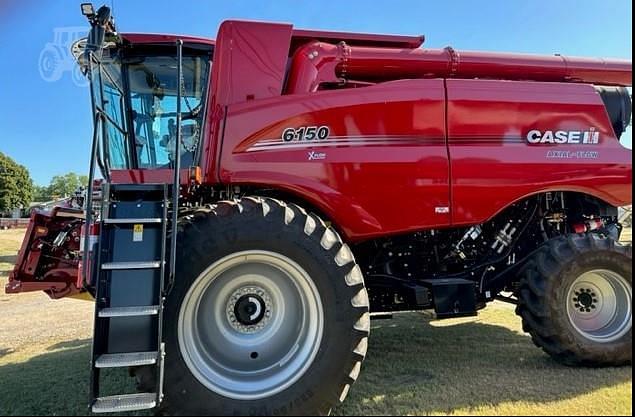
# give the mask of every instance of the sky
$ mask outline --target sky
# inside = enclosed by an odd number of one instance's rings
[[[233,18],[288,22],[299,28],[413,35],[425,34],[425,47],[437,48],[450,45],[459,50],[479,50],[608,57],[632,59],[632,5],[630,1],[565,0],[411,1],[327,0],[299,1],[220,1],[164,0],[138,1],[106,0],[106,4],[113,5],[117,28],[121,32],[152,32],[196,35],[214,38],[222,20]],[[56,67],[39,61],[42,51],[53,44],[63,44],[65,37],[76,37],[89,26],[80,12],[80,1],[0,0],[0,115],[0,150],[28,168],[36,184],[46,185],[52,176],[72,171],[87,174],[92,130],[89,89],[74,82],[68,58]],[[56,29],[61,40],[54,39]],[[630,136],[624,140],[630,148]]]

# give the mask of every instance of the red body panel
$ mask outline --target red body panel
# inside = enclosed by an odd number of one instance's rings
[[[447,80],[448,100],[448,132],[452,170],[453,199],[452,203],[453,221],[455,225],[480,223],[490,218],[514,201],[542,191],[567,190],[583,192],[600,198],[616,206],[630,204],[632,197],[632,152],[623,147],[615,137],[602,100],[592,86],[579,84],[476,80]],[[594,127],[599,132],[600,144],[548,144],[532,145],[527,143],[526,136],[531,129],[545,130],[584,131]]]
[[[229,183],[262,185],[288,191],[310,202],[328,215],[350,239],[357,239],[450,224],[449,213],[435,213],[436,207],[449,207],[449,167],[444,134],[445,91],[442,80],[405,80],[378,85],[359,90],[344,90],[324,92],[316,95],[285,96],[229,106],[221,159],[221,181]],[[282,143],[282,131],[287,127],[325,125],[330,128],[330,138],[318,144]],[[325,160],[309,160],[309,151],[325,153]]]
[[[171,183],[173,180],[174,174],[174,170],[166,169],[131,169],[129,170],[121,169],[111,171],[111,182],[115,184],[154,184]],[[182,185],[188,185],[192,180],[189,169],[180,169],[180,181]]]
[[[214,90],[215,104],[224,106],[229,104],[270,97],[280,96],[285,75],[288,55],[288,46],[291,40],[292,25],[260,23],[256,25],[249,22],[227,21],[220,25],[218,46],[214,56],[214,66],[212,84],[220,87]],[[261,36],[266,33],[266,37]]]
[[[447,131],[450,160],[445,145],[445,88],[443,80],[406,80],[357,89],[332,91],[315,94],[286,96],[229,107],[221,160],[221,180],[226,183],[262,185],[289,191],[312,203],[334,221],[349,239],[358,240],[422,229],[482,223],[518,199],[543,191],[567,190],[588,193],[615,205],[630,204],[632,175],[631,152],[623,147],[614,136],[602,101],[591,85],[579,84],[473,80],[447,80]],[[600,134],[600,143],[592,145],[530,145],[525,137],[530,130],[587,130],[594,127]],[[332,136],[323,143],[284,143],[280,137],[286,127],[328,125]],[[325,152],[325,160],[308,160],[309,152]],[[578,156],[564,160],[557,151],[574,152]],[[451,188],[448,174],[448,161],[451,161]],[[449,206],[451,215],[442,212]]]

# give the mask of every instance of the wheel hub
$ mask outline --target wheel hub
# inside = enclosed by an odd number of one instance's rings
[[[254,325],[261,321],[265,313],[265,309],[264,302],[261,298],[254,294],[250,294],[241,297],[236,304],[234,308],[234,312],[238,321],[244,325]]]
[[[600,292],[596,289],[583,287],[578,289],[574,292],[575,295],[572,300],[574,303],[574,307],[578,309],[582,313],[590,313],[598,308],[601,304],[597,293]]]
[[[265,328],[271,320],[273,303],[271,296],[265,289],[257,286],[244,286],[234,291],[227,302],[226,311],[227,319],[233,329],[241,333],[247,334],[259,332]]]
[[[619,339],[631,329],[632,323],[632,292],[631,285],[619,274],[611,270],[599,269],[586,272],[579,276],[571,285],[568,292],[567,313],[570,323],[581,336],[594,342],[603,343],[608,343]]]

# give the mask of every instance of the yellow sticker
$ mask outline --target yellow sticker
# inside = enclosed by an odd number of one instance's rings
[[[134,224],[133,231],[133,242],[141,242],[143,239],[143,224]]]

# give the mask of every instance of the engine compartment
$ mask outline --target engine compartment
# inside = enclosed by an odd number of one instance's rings
[[[489,221],[468,227],[452,229],[436,229],[373,240],[356,245],[352,248],[365,276],[371,302],[371,312],[427,309],[432,307],[433,301],[430,292],[423,291],[435,280],[458,279],[472,281],[476,291],[480,308],[493,299],[502,291],[514,292],[518,283],[513,274],[535,250],[548,240],[571,233],[601,233],[618,240],[621,229],[616,208],[590,196],[569,192],[548,192],[531,197],[514,204]]]

